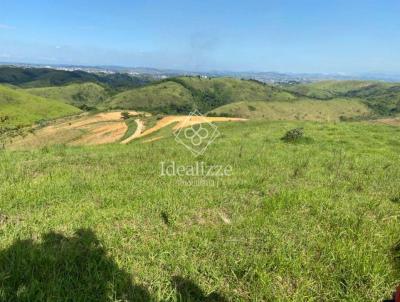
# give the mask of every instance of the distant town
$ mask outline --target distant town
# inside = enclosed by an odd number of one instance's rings
[[[204,78],[213,77],[230,77],[255,80],[261,82],[271,84],[291,84],[304,83],[328,80],[370,80],[377,81],[396,82],[400,81],[400,74],[368,73],[351,74],[339,73],[284,73],[276,72],[230,71],[192,71],[168,69],[162,69],[142,67],[105,66],[88,66],[72,65],[54,64],[48,65],[44,64],[24,63],[16,63],[0,62],[0,65],[7,66],[13,66],[27,68],[48,68],[57,70],[72,71],[82,71],[90,73],[98,73],[109,74],[122,73],[137,77],[143,76],[152,78],[156,80],[179,76],[199,76]]]

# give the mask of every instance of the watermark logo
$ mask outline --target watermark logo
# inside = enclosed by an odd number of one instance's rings
[[[173,161],[167,162],[162,161],[160,164],[161,171],[160,176],[165,177],[178,177],[178,181],[177,184],[185,186],[218,186],[222,179],[223,178],[232,176],[233,168],[231,165],[219,165],[215,164],[211,165],[204,162],[196,162],[191,165],[182,165],[177,163]]]
[[[174,133],[176,141],[186,147],[196,157],[203,154],[207,149],[209,145],[213,143],[220,134],[216,126],[212,123],[204,116],[197,110],[191,112],[188,116],[183,122],[187,127],[180,128],[177,132]]]

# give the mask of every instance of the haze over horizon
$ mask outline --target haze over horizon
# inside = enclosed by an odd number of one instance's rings
[[[249,1],[238,3],[224,0],[216,1],[112,1],[59,1],[41,0],[26,3],[4,0],[0,14],[0,62],[20,62],[46,64],[141,66],[156,68],[200,71],[219,70],[244,71],[263,71],[319,73],[354,73],[367,72],[400,73],[400,40],[396,38],[400,28],[400,2],[392,0],[387,1],[359,0],[350,1],[338,0],[322,3],[316,0],[286,1]]]

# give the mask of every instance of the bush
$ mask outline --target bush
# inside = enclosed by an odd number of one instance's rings
[[[303,138],[304,137],[304,133],[303,128],[296,128],[291,130],[290,130],[286,132],[286,133],[281,139],[286,142],[296,142]]]
[[[121,118],[125,120],[129,119],[130,117],[130,113],[125,111],[123,112],[121,112]]]

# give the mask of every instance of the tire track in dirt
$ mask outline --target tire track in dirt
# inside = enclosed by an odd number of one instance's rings
[[[175,130],[183,128],[197,124],[206,123],[217,122],[221,122],[236,121],[234,122],[243,121],[247,121],[247,119],[239,118],[215,117],[191,116],[167,116],[158,121],[156,125],[151,128],[146,130],[142,133],[137,138],[146,136],[174,123],[178,123],[172,128]]]
[[[122,141],[121,144],[126,144],[133,140],[137,138],[141,135],[144,128],[144,123],[140,119],[136,119],[135,121],[137,125],[136,132],[135,130],[134,134]]]

